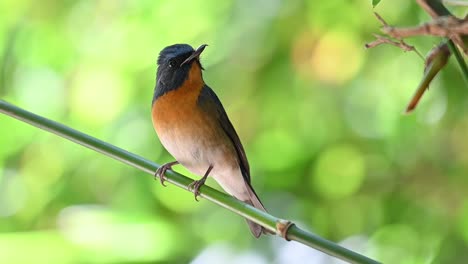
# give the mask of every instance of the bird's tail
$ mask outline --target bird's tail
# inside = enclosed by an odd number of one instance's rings
[[[250,184],[247,183],[246,186],[247,191],[248,189],[249,199],[244,201],[245,202],[262,211],[266,212],[266,210],[253,189]],[[275,234],[262,226],[247,219],[246,220],[253,235],[257,238],[262,234]]]

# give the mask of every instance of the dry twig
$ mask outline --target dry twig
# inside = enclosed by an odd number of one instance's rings
[[[366,48],[372,48],[382,44],[389,44],[400,48],[401,49],[405,51],[412,51],[416,52],[418,56],[422,58],[424,61],[424,58],[420,52],[413,46],[406,43],[401,37],[390,36],[396,39],[395,41],[391,39],[377,34],[372,34],[377,38],[374,41],[366,44],[365,45]],[[388,25],[388,24],[378,13],[374,12],[374,13],[377,18],[382,24],[384,28],[394,28]]]
[[[399,28],[394,27],[385,25],[381,31],[395,38],[402,38],[420,35],[428,35],[444,37],[451,38],[455,37],[460,34],[468,35],[468,19],[460,19],[453,17],[447,16],[435,18],[433,21],[415,27]]]
[[[427,0],[416,0],[417,3],[435,20],[436,20],[440,17],[442,17],[436,12],[438,11],[434,10],[428,2]],[[462,39],[460,36],[455,34],[450,37],[450,39],[462,49],[464,53],[468,55],[468,49],[466,48]],[[464,20],[466,21],[466,16]]]
[[[389,44],[400,48],[405,51],[417,51],[414,47],[406,43],[402,40],[398,41],[395,41],[383,36],[376,34],[372,34],[377,38],[374,41],[366,44],[365,45],[366,48],[372,48],[382,44]]]

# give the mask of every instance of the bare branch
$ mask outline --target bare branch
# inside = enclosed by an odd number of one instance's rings
[[[435,20],[441,16],[451,16],[450,12],[443,6],[441,2],[437,1],[429,0],[416,0],[417,3]],[[465,54],[468,54],[468,50],[465,46],[463,41],[460,35],[451,35],[450,38],[453,42],[457,44],[462,49]],[[466,16],[465,19],[463,20],[466,20]]]
[[[463,35],[468,35],[468,19],[460,19],[453,17],[447,16],[435,18],[433,21],[415,27],[399,28],[385,25],[381,31],[395,38],[402,38],[420,35],[428,35],[444,37],[453,38],[460,34]]]
[[[398,40],[393,40],[389,38],[376,34],[372,34],[377,38],[373,42],[365,44],[366,49],[367,48],[372,48],[382,44],[389,44],[398,47],[403,50],[406,51],[412,51],[416,52],[419,57],[424,60],[424,58],[422,55],[415,47],[408,44],[401,38],[397,37],[393,37],[397,39]],[[393,28],[388,25],[388,24],[378,13],[374,12],[374,13],[377,18],[382,24],[384,28]]]
[[[414,46],[409,45],[403,41],[395,41],[385,37],[377,34],[372,34],[377,38],[374,41],[366,44],[365,45],[366,48],[372,48],[382,44],[389,44],[400,48],[405,51],[416,51],[414,47]]]

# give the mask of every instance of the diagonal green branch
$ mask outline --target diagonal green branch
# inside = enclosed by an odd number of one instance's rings
[[[302,229],[293,224],[289,221],[280,219],[261,211],[234,198],[216,190],[208,186],[201,186],[200,191],[202,197],[261,225],[281,236],[287,240],[294,240],[313,248],[317,249],[327,254],[351,263],[373,264],[378,262],[367,257],[347,249]],[[159,166],[151,161],[88,135],[46,118],[40,116],[15,106],[0,99],[0,112],[37,127],[67,139],[81,145],[94,150],[152,175]],[[169,170],[166,174],[167,181],[184,189],[188,190],[188,185],[194,181],[182,175]]]

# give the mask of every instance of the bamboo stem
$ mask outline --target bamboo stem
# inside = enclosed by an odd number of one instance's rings
[[[257,209],[226,194],[204,185],[200,189],[200,196],[231,211],[259,224],[281,236],[287,240],[294,240],[350,263],[368,264],[374,264],[378,262],[311,233],[300,228],[289,221],[278,218]],[[158,165],[137,155],[83,133],[59,123],[35,114],[13,105],[0,99],[0,112],[4,114],[15,118],[24,122],[62,137],[115,159],[138,169],[151,175],[160,167]],[[167,181],[181,188],[188,190],[188,186],[193,180],[181,174],[171,171],[166,172]]]

